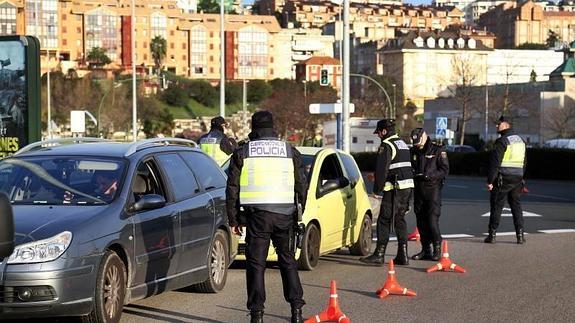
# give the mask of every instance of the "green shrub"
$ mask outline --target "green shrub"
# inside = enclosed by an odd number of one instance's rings
[[[189,83],[188,88],[189,96],[205,106],[210,107],[215,107],[219,99],[219,94],[210,83],[204,80],[194,80]]]
[[[162,101],[170,105],[175,106],[186,106],[188,101],[188,96],[186,92],[183,88],[176,84],[171,84],[162,94]]]

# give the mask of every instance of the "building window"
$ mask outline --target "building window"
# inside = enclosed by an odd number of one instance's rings
[[[212,56],[210,56],[209,59],[210,62],[213,62],[214,61],[214,57]]]
[[[62,28],[62,33],[67,33],[67,29],[64,25]]]
[[[182,43],[182,49],[185,50],[186,48],[186,43]]]
[[[63,46],[67,46],[67,39],[63,39],[62,42],[62,44]]]
[[[76,32],[80,34],[81,32],[82,34],[82,30],[81,27],[77,27],[76,30]]]
[[[170,31],[170,36],[174,36],[175,34],[173,30]]]
[[[26,6],[25,10],[26,18],[26,34],[33,35],[38,37],[43,48],[58,48],[58,26],[59,22],[58,15],[58,0],[26,0]]]
[[[268,36],[267,31],[254,26],[250,26],[242,29],[238,32],[238,78],[265,78],[268,70]]]
[[[146,49],[148,48],[148,43],[146,42],[143,43],[143,48]]]
[[[193,74],[203,74],[205,69],[206,63],[206,29],[202,26],[195,26],[191,31],[190,54],[190,59],[191,69]],[[210,61],[213,61],[213,57],[210,55]]]
[[[5,2],[0,5],[0,35],[9,35],[16,34],[16,17],[17,11],[16,7],[9,3]]]
[[[182,60],[185,61],[187,60],[187,56],[186,55],[182,55]]]
[[[62,14],[62,21],[68,20],[67,19],[67,15],[66,14]]]
[[[148,58],[147,54],[144,54],[143,57],[144,60],[147,60]]]
[[[157,36],[160,36],[166,39],[167,29],[167,20],[166,16],[160,13],[153,13],[151,16],[151,37],[153,38]]]
[[[87,54],[93,47],[100,47],[106,49],[106,55],[113,61],[117,59],[118,51],[117,52],[118,42],[118,38],[117,29],[118,19],[115,13],[101,8],[98,8],[91,11],[86,14],[86,23],[85,27],[86,33],[86,48]]]
[[[214,68],[212,67],[210,67],[210,73],[214,74],[212,73],[214,73]]]

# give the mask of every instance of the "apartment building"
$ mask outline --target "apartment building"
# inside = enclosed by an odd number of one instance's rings
[[[480,16],[479,25],[494,33],[497,37],[496,44],[496,48],[514,48],[525,43],[532,43],[545,44],[550,30],[555,31],[563,41],[571,41],[575,36],[575,12],[569,11],[558,11],[544,10],[543,6],[538,5],[532,1],[528,1],[520,4],[513,2],[502,4]]]
[[[154,65],[149,45],[154,37],[160,36],[167,40],[167,54],[163,62],[164,68],[177,74],[193,78],[218,79],[220,67],[220,19],[218,14],[189,14],[180,9],[176,0],[140,0],[136,2],[134,21],[131,16],[130,0],[38,0],[0,1],[0,33],[5,35],[16,34],[36,35],[41,40],[42,72],[59,68],[65,71],[71,68],[82,71],[91,67],[86,55],[95,47],[104,48],[112,63],[105,67],[109,70],[120,71],[130,69],[132,64],[131,31],[135,27],[135,64],[141,69],[151,69]],[[226,77],[230,79],[272,79],[276,77],[273,65],[275,52],[274,37],[281,29],[275,16],[253,16],[225,15]]]
[[[464,20],[465,24],[469,25],[473,25],[472,4],[477,0],[433,0],[432,5],[437,8],[454,7],[460,9],[464,14]]]
[[[296,79],[296,65],[315,56],[334,57],[334,36],[328,35],[322,35],[322,31],[319,29],[284,28],[278,33],[274,35],[275,59],[282,64],[275,64],[274,76],[280,78]]]
[[[371,34],[375,37],[381,34],[378,29],[386,29],[382,34],[387,34],[389,30],[393,30],[398,27],[438,29],[443,29],[449,25],[462,23],[463,14],[459,9],[405,6],[394,6],[386,4],[358,3],[350,3],[350,21],[351,27],[357,34],[360,28],[362,34]],[[320,1],[303,0],[287,2],[284,7],[282,13],[283,23],[291,22],[304,28],[321,28],[330,23],[341,21],[342,6],[328,1]]]
[[[502,4],[510,3],[515,1],[503,0],[476,0],[471,3],[471,17],[473,25],[477,25],[479,21],[480,16],[485,13]]]
[[[388,40],[385,46],[380,52],[380,61],[383,65],[383,74],[393,77],[400,85],[403,90],[404,103],[411,102],[419,108],[418,113],[422,113],[424,101],[442,96],[452,96],[455,87],[465,75],[473,75],[473,80],[466,80],[476,85],[485,84],[487,79],[487,65],[488,55],[493,49],[486,47],[482,42],[471,37],[458,35],[452,32],[411,32],[404,36]]]

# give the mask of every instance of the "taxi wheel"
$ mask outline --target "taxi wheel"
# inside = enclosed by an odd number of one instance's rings
[[[216,293],[221,291],[224,287],[227,279],[227,275],[229,264],[229,245],[227,235],[224,231],[218,229],[215,234],[208,260],[209,276],[205,281],[199,284],[192,286],[194,290],[204,293]]]
[[[358,240],[348,249],[352,255],[363,256],[367,256],[370,252],[371,247],[372,243],[372,221],[370,217],[366,214],[363,219],[361,228]]]
[[[111,251],[107,251],[103,257],[96,283],[95,299],[94,310],[88,316],[82,317],[82,322],[88,323],[97,322],[114,323],[119,322],[122,314],[126,289],[126,277],[127,275],[125,266],[123,262],[115,252]]]
[[[317,226],[313,223],[308,225],[305,231],[301,249],[300,256],[298,262],[300,269],[305,270],[314,270],[318,263],[320,254],[320,243],[321,239],[320,232]]]

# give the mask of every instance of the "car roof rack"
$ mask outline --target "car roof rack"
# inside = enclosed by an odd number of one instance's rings
[[[68,144],[86,143],[90,143],[113,142],[106,139],[90,137],[75,137],[71,138],[65,138],[53,139],[35,142],[27,145],[12,155],[19,155],[24,153],[49,147],[53,147]]]
[[[140,150],[160,145],[166,146],[170,145],[191,146],[195,148],[198,147],[197,143],[193,141],[188,139],[178,138],[150,138],[152,139],[147,139],[135,142],[130,145],[124,156],[127,157],[135,153]]]

